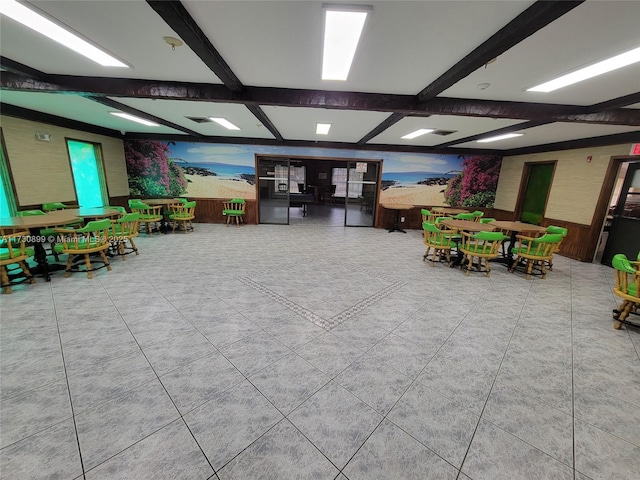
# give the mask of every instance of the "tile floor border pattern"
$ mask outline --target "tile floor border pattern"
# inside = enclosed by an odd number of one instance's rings
[[[239,281],[267,296],[273,300],[289,309],[318,326],[328,331],[354,316],[366,308],[376,303],[405,285],[404,282],[396,281],[341,312],[328,319],[326,319],[276,293],[251,279],[247,277],[241,277]]]

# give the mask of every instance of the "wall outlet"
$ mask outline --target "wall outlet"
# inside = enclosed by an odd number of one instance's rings
[[[400,221],[404,223],[405,221],[405,217],[401,217],[400,220]]]

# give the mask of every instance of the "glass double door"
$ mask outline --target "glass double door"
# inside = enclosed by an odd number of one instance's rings
[[[346,178],[333,175],[333,167],[331,175],[336,194],[331,204],[316,205],[310,204],[305,207],[305,218],[309,218],[309,223],[320,224],[322,218],[336,218],[323,210],[344,209],[344,226],[373,226],[377,202],[379,162],[341,162],[335,161],[336,169],[341,165],[342,171],[346,170]],[[306,171],[304,163],[297,160],[293,162],[286,158],[269,158],[259,157],[258,162],[258,189],[259,223],[270,224],[290,224],[290,207],[300,208],[299,202],[308,200],[300,195],[299,185],[308,185],[309,179],[300,179],[300,173]],[[296,223],[300,220],[296,216]]]

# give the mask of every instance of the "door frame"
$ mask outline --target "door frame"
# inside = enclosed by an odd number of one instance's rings
[[[312,162],[317,161],[340,162],[346,162],[348,167],[348,162],[359,162],[378,163],[378,167],[376,183],[376,200],[374,206],[374,219],[372,227],[376,225],[380,211],[379,206],[379,200],[381,191],[383,159],[367,158],[326,157],[297,155],[270,154],[256,153],[254,156],[254,166],[256,173],[255,189],[256,207],[256,213],[257,223],[260,224],[259,209],[260,196],[259,198],[258,165],[259,159],[287,159],[288,161],[301,160],[303,163],[308,161]],[[345,198],[344,210],[345,208],[345,222],[346,220],[346,210],[347,206]]]
[[[553,164],[553,170],[545,203],[542,218],[544,220],[549,198],[549,194],[551,190],[557,166],[557,160],[544,160],[546,161],[534,162],[526,162],[524,163],[520,186],[518,192],[518,196],[515,209],[516,220],[521,218],[523,206],[530,174],[532,167],[545,164]]]

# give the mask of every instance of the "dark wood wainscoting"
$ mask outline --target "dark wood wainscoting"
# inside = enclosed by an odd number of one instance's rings
[[[229,199],[207,198],[188,198],[189,201],[196,200],[195,223],[226,223],[226,217],[222,216],[223,207],[223,203]],[[257,224],[257,202],[254,200],[246,200],[246,213],[244,217],[245,224]],[[129,197],[111,197],[110,204],[115,206],[119,205],[124,206],[129,210],[128,203]]]

